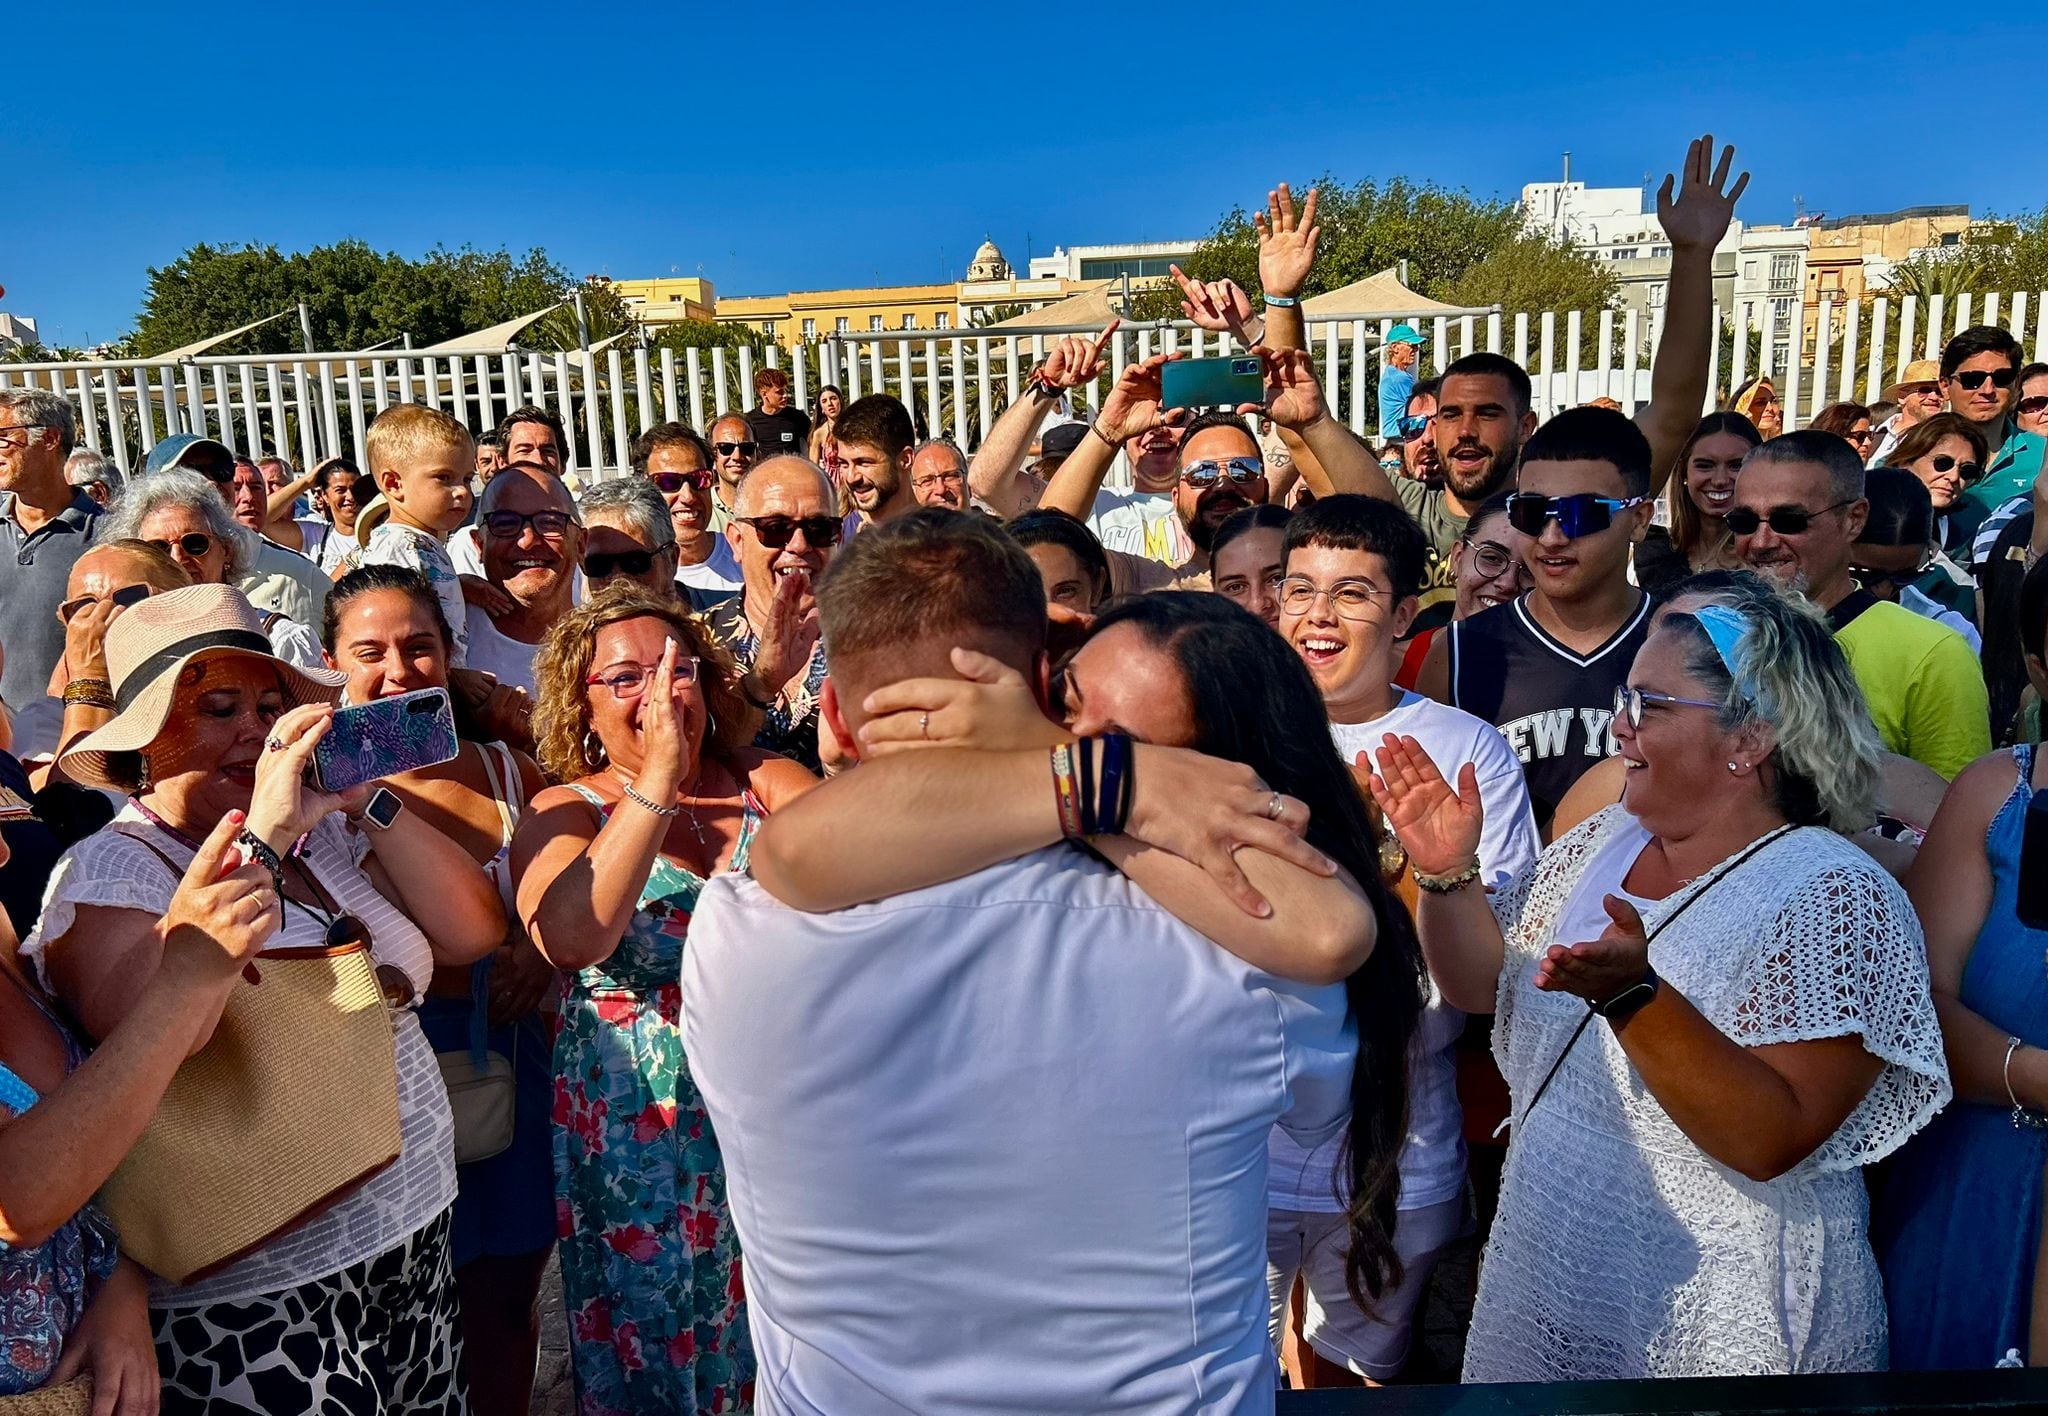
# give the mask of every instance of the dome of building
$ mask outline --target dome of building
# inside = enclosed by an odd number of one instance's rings
[[[985,239],[977,250],[969,267],[967,277],[968,281],[992,281],[1011,279],[1011,270],[1001,251],[992,240]]]

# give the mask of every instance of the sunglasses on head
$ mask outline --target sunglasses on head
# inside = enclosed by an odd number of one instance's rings
[[[586,554],[583,561],[583,569],[588,580],[601,580],[620,573],[632,576],[643,576],[651,572],[659,551],[635,550],[620,552],[591,552]]]
[[[798,518],[781,515],[731,518],[750,527],[761,543],[769,549],[781,549],[787,546],[800,527],[808,544],[813,548],[837,545],[844,527],[837,517],[824,515]]]
[[[1999,369],[1991,370],[1959,371],[1950,377],[1966,391],[1977,391],[1988,378],[1995,387],[2002,390],[2011,387],[2017,376],[2017,367],[2009,366]]]
[[[1803,507],[1785,506],[1774,508],[1766,515],[1759,515],[1753,508],[1733,507],[1724,518],[1729,531],[1738,536],[1752,536],[1761,525],[1767,524],[1774,534],[1785,537],[1804,535],[1815,517],[1851,505],[1850,501],[1840,501],[1817,511],[1809,511]]]
[[[121,587],[104,597],[85,595],[68,600],[59,605],[56,612],[59,620],[67,624],[79,613],[89,606],[104,600],[120,607],[129,607],[148,597],[153,593],[150,586],[140,584]]]
[[[709,489],[713,481],[713,475],[709,470],[698,469],[684,472],[658,472],[649,474],[649,479],[657,490],[665,494],[673,494],[688,486],[700,492]]]
[[[1235,485],[1242,486],[1264,475],[1262,462],[1256,457],[1241,456],[1228,459],[1197,461],[1182,469],[1181,481],[1192,488],[1202,490],[1212,487],[1225,478]]]
[[[198,559],[208,554],[215,544],[214,538],[205,533],[192,532],[170,539],[154,538],[148,539],[148,543],[162,550],[167,554],[172,554],[181,549],[189,558]]]
[[[1982,471],[1980,464],[1974,461],[1961,461],[1947,454],[1937,454],[1930,459],[1930,466],[1935,473],[1946,473],[1953,469],[1966,481],[1974,481]]]
[[[1511,527],[1533,537],[1540,536],[1548,522],[1555,519],[1563,536],[1572,539],[1600,533],[1612,527],[1614,514],[1643,504],[1646,499],[1641,496],[1619,499],[1585,493],[1553,498],[1531,493],[1515,493],[1507,499],[1507,514]]]
[[[759,445],[753,441],[743,442],[718,442],[713,444],[714,451],[721,456],[730,456],[737,452],[749,458],[754,456]]]

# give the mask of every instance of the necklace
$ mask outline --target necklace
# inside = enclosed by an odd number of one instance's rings
[[[641,803],[658,814],[675,815],[679,810],[700,846],[708,849],[709,844],[697,814],[697,801],[684,797],[685,804],[679,808],[672,807],[666,812],[636,791],[632,780],[623,775],[615,766],[609,769],[614,779],[620,783],[623,794]],[[698,778],[692,785],[701,785],[701,769]]]

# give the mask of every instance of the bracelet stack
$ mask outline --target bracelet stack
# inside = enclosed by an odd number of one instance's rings
[[[1062,834],[1070,840],[1121,833],[1129,820],[1134,784],[1132,740],[1125,734],[1108,734],[1098,738],[1086,738],[1051,749],[1050,761]]]
[[[1480,873],[1479,861],[1475,857],[1459,870],[1441,875],[1431,875],[1416,871],[1413,877],[1418,888],[1425,892],[1435,894],[1447,894],[1463,888],[1479,879]]]
[[[236,836],[236,842],[251,859],[265,868],[281,896],[283,892],[283,861],[279,854],[262,838],[245,828]]]
[[[78,678],[70,681],[62,692],[62,701],[65,706],[80,705],[111,710],[117,706],[110,681],[98,678]]]

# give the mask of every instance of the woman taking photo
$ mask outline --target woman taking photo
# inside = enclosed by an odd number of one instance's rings
[[[549,1112],[552,1096],[550,1049],[540,1007],[553,990],[557,975],[515,925],[508,925],[501,943],[475,966],[437,967],[419,1012],[422,1027],[438,1054],[501,1057],[511,1067],[512,1115],[510,1142],[495,1154],[457,1166],[458,1195],[451,1216],[451,1252],[462,1311],[465,1369],[475,1416],[524,1416],[529,1406],[539,1347],[538,1294],[555,1232]],[[376,564],[345,574],[326,602],[323,636],[329,666],[347,676],[344,694],[352,704],[448,685],[449,629],[430,583],[409,568]],[[384,779],[406,808],[453,842],[490,877],[509,921],[515,917],[508,849],[521,809],[545,786],[536,764],[500,741],[480,740],[457,713],[463,737],[455,760]]]
[[[751,1399],[753,1364],[718,1147],[683,1059],[679,1028],[681,959],[696,898],[711,874],[746,867],[749,842],[764,815],[816,783],[801,766],[750,748],[759,716],[742,695],[735,663],[681,603],[624,583],[605,586],[551,629],[538,654],[535,734],[541,765],[559,785],[537,795],[520,821],[512,846],[520,920],[551,965],[570,974],[554,1054],[555,1177],[561,1260],[579,1412],[586,1416],[631,1412],[740,1410]]]
[[[1423,887],[1417,925],[1433,977],[1453,1006],[1496,1013],[1494,1048],[1512,1090],[1514,1130],[1466,1352],[1465,1381],[1544,1381],[1878,1369],[1886,1362],[1886,1314],[1858,1167],[1886,1156],[1949,1098],[1918,926],[1900,889],[1840,834],[1871,819],[1879,745],[1846,662],[1818,613],[1745,578],[1728,603],[1670,611],[1650,635],[1617,698],[1613,729],[1628,767],[1623,800],[1570,831],[1492,902],[1474,885],[1482,809],[1469,765],[1454,790],[1412,740],[1386,740],[1372,786]]]
[[[1635,550],[1636,580],[1646,592],[1661,597],[1686,577],[1706,571],[1741,568],[1724,517],[1733,504],[1736,477],[1745,458],[1763,439],[1756,426],[1739,412],[1710,413],[1699,422],[1682,450],[1668,491],[1669,529],[1654,528]]]
[[[286,1229],[211,1275],[182,1287],[153,1281],[150,1304],[168,1411],[318,1410],[325,1406],[455,1413],[465,1409],[447,1241],[455,1181],[447,1098],[438,1067],[412,1009],[437,963],[467,964],[503,938],[503,912],[480,869],[415,813],[351,827],[372,794],[367,786],[336,795],[315,790],[306,777],[314,747],[327,730],[342,675],[287,665],[264,650],[260,616],[232,588],[196,584],[131,605],[108,631],[107,653],[120,712],[61,758],[73,780],[132,795],[110,826],[67,852],[52,880],[42,922],[21,953],[92,1038],[107,1042],[139,1009],[164,956],[159,923],[203,842],[229,812],[246,814],[238,841],[281,882],[282,920],[272,946],[324,948],[338,930],[364,934],[393,1008],[401,1156],[331,1207]]]
[[[2048,759],[2034,746],[2023,744],[1982,758],[1958,776],[1941,804],[1906,883],[1925,930],[1934,997],[1958,1099],[1898,1156],[1873,1221],[1893,1317],[1892,1362],[1908,1370],[1991,1367],[2013,1351],[2036,1366],[2048,1362],[2048,1307],[2039,1296],[2044,1167],[2048,1160],[2048,933],[2020,919],[2021,849],[2031,796],[2048,782]],[[2048,562],[2037,564],[2023,583],[2020,617],[2030,675],[2038,691],[2048,686]]]

